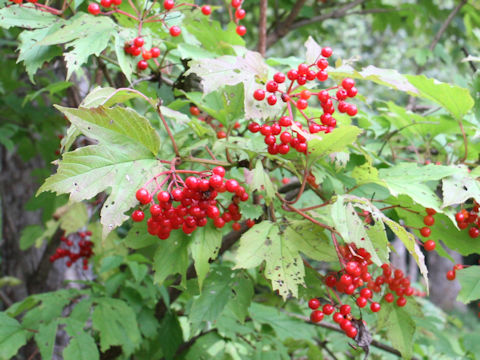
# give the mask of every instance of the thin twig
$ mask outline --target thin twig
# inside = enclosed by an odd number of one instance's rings
[[[301,10],[307,0],[297,0],[286,19],[275,26],[273,34],[270,34],[267,38],[267,47],[271,46],[274,43],[285,36],[290,30],[291,26]]]
[[[159,101],[157,105],[157,112],[159,115],[164,126],[171,141],[175,153],[177,157],[180,157],[179,150],[169,126],[164,117],[161,111],[161,101]]]
[[[344,333],[344,331],[338,326],[327,322],[311,323],[309,318],[305,316],[281,310],[283,312],[287,315],[304,321],[312,324],[318,326],[340,333]],[[370,344],[372,346],[397,356],[400,357],[402,356],[400,352],[392,347],[388,345],[382,343],[376,340],[372,340]],[[413,356],[410,360],[419,360],[417,357]]]
[[[453,20],[455,16],[459,11],[468,1],[469,0],[462,0],[452,11],[449,15],[436,34],[432,42],[429,47],[429,51],[434,51],[433,50],[448,27]]]
[[[260,12],[259,27],[259,31],[258,50],[263,57],[265,57],[266,53],[267,43],[267,14],[268,0],[260,0]]]
[[[465,162],[468,156],[468,142],[465,131],[463,125],[461,118],[460,120],[459,118],[458,122],[463,138],[465,152],[464,150],[464,156],[462,160],[460,161],[463,163]]]

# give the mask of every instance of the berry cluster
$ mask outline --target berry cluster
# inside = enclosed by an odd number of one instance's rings
[[[249,131],[253,133],[259,132],[265,137],[264,141],[268,146],[268,153],[273,154],[287,154],[293,148],[301,153],[307,153],[307,140],[299,131],[291,129],[293,123],[304,132],[312,134],[321,132],[330,133],[336,126],[337,122],[333,115],[335,111],[335,102],[338,111],[354,117],[357,113],[357,106],[345,102],[346,98],[354,98],[357,94],[354,80],[350,78],[343,79],[341,85],[328,88],[314,93],[303,87],[308,81],[318,80],[324,83],[328,78],[327,68],[329,64],[327,58],[332,55],[332,48],[325,47],[321,51],[320,59],[312,65],[300,64],[297,69],[288,70],[287,75],[281,72],[275,73],[272,80],[267,82],[265,88],[255,90],[253,94],[254,99],[258,101],[266,100],[271,107],[277,103],[277,95],[287,105],[288,115],[281,116],[278,120],[261,125],[255,122],[251,122],[248,127]],[[318,98],[323,111],[321,116],[315,117],[309,117],[304,111],[309,105],[309,99]],[[307,122],[305,129],[301,122],[293,121],[292,103]],[[333,96],[329,93],[333,90],[337,90]],[[290,83],[284,85],[288,79]]]
[[[205,115],[201,115],[201,112],[199,108],[193,105],[191,106],[190,107],[190,114],[194,116],[198,117],[199,120],[206,123],[212,127],[212,128],[216,133],[216,135],[218,139],[222,139],[227,137],[227,133],[224,128],[224,125],[214,119],[214,118],[207,114]],[[236,130],[240,128],[240,123],[236,122],[232,128]]]
[[[152,195],[145,187],[140,189],[136,193],[137,200],[144,205],[149,204],[149,209],[151,216],[147,221],[148,232],[153,235],[157,235],[162,240],[168,239],[172,230],[181,229],[186,234],[192,233],[196,228],[205,226],[210,217],[215,227],[220,229],[233,220],[232,229],[238,231],[242,227],[238,222],[242,217],[238,204],[248,200],[249,196],[244,187],[233,179],[225,179],[225,168],[216,166],[211,172],[175,171],[169,171],[156,176],[167,175],[163,182],[157,186]],[[218,194],[228,192],[233,194],[230,204],[225,207],[217,199]],[[139,222],[144,220],[145,214],[140,208],[132,213],[132,221]],[[182,172],[195,174],[198,176],[188,176],[184,181],[177,175]],[[171,180],[168,186],[168,191],[159,189],[169,180]],[[246,225],[250,227],[254,225],[253,220],[249,220]],[[154,201],[155,194],[158,202]]]
[[[426,238],[430,237],[431,232],[431,228],[430,227],[434,225],[435,221],[434,216],[437,212],[435,210],[430,208],[426,208],[426,216],[424,216],[423,221],[424,225],[427,225],[419,230],[421,235]],[[430,239],[431,240],[426,240],[423,245],[424,249],[429,252],[434,250],[436,248],[436,244],[435,241]]]
[[[137,66],[138,70],[142,71],[148,68],[148,64],[147,61],[153,58],[154,59],[159,57],[161,52],[158,47],[153,47],[149,50],[144,48],[145,41],[142,37],[138,36],[132,41],[125,43],[124,49],[125,53],[135,57],[139,56],[141,54],[143,59],[138,61]]]
[[[239,36],[243,36],[247,33],[247,29],[244,25],[240,25],[240,20],[244,19],[246,15],[246,11],[245,10],[241,8],[243,1],[244,0],[231,0],[231,6],[234,10],[234,21],[237,26],[236,28],[236,32]]]
[[[396,306],[401,307],[406,305],[407,301],[406,297],[414,295],[421,296],[422,294],[410,286],[410,281],[399,268],[394,270],[387,264],[382,265],[382,274],[374,279],[369,269],[372,264],[370,253],[362,248],[357,249],[353,243],[345,246],[339,246],[338,251],[343,265],[343,269],[335,274],[331,274],[325,277],[325,284],[335,293],[342,293],[354,296],[356,304],[358,308],[364,308],[370,302],[370,311],[377,312],[381,310],[380,304],[373,300],[374,293],[381,293],[383,284],[389,287],[384,296],[385,301],[390,303],[394,302],[396,297]],[[353,338],[357,335],[358,330],[352,321],[351,306],[347,304],[337,304],[331,301],[323,305],[322,309],[320,310],[321,303],[319,299],[315,298],[309,301],[309,307],[313,310],[310,317],[312,322],[319,322],[324,319],[324,315],[333,315],[334,322],[338,323],[347,336]]]
[[[478,214],[480,206],[474,201],[474,206],[470,211],[463,209],[456,213],[455,217],[458,227],[463,230],[468,228],[468,233],[471,238],[476,238],[480,236],[480,229],[479,231],[480,223],[480,218]]]
[[[191,3],[187,3],[183,2],[180,4],[176,5],[174,0],[164,0],[163,5],[164,11],[159,14],[152,15],[143,22],[155,22],[160,21],[168,30],[171,36],[176,37],[181,34],[181,28],[175,25],[175,26],[168,27],[165,21],[166,17],[170,11],[174,10],[178,11],[180,7],[190,7],[199,8],[203,14],[207,16],[211,14],[212,11],[210,5],[205,5],[201,6]],[[122,14],[131,17],[128,13],[123,12],[123,11],[116,8],[116,6],[121,4],[123,0],[101,0],[100,4],[105,8],[109,8],[113,3],[114,7],[114,12]],[[101,12],[100,6],[96,3],[90,3],[88,7],[88,12],[93,15],[99,15]],[[106,15],[110,15],[111,11],[103,14]]]
[[[49,259],[52,263],[61,258],[68,258],[66,265],[67,267],[71,267],[76,261],[82,259],[83,267],[84,271],[88,269],[88,262],[89,258],[94,254],[92,249],[93,243],[90,239],[92,234],[91,230],[85,232],[79,232],[75,234],[72,234],[67,237],[63,236],[60,238],[63,247],[57,248],[55,253]],[[77,241],[75,240],[80,239]]]

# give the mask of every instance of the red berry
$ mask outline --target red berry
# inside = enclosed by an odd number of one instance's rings
[[[235,8],[237,8],[241,6],[242,2],[242,0],[232,0],[231,2],[231,6]]]
[[[190,176],[186,178],[185,183],[187,187],[191,190],[197,190],[198,185],[199,183],[197,178],[193,176]]]
[[[339,323],[343,321],[344,320],[344,316],[338,312],[335,312],[333,316],[333,318],[334,322]]]
[[[161,191],[157,194],[157,198],[159,202],[168,202],[170,199],[170,193],[166,191]]]
[[[347,114],[350,116],[355,116],[358,112],[357,107],[355,105],[351,104],[349,104],[346,110]]]
[[[259,124],[255,122],[251,122],[250,124],[249,122],[248,128],[250,132],[255,133],[259,131],[260,130],[260,126]]]
[[[476,227],[471,227],[469,230],[469,236],[472,238],[477,238],[480,234],[480,230]]]
[[[317,323],[323,320],[324,316],[323,312],[319,311],[320,310],[316,310],[311,313],[310,320],[315,323]]]
[[[405,297],[402,296],[397,299],[396,303],[398,307],[402,307],[406,305],[407,301]]]
[[[174,0],[164,0],[164,4],[163,2],[164,7],[166,10],[170,10],[174,8],[175,6]]]
[[[329,47],[325,47],[323,48],[322,48],[321,52],[322,56],[327,58],[331,56],[333,52],[333,50]]]
[[[268,96],[267,99],[267,103],[272,106],[276,104],[277,100],[276,96],[272,94],[273,95]]]
[[[425,209],[427,214],[427,215],[431,215],[432,216],[436,214],[436,210],[435,210],[431,208],[427,208]]]
[[[321,70],[325,70],[328,66],[329,65],[328,60],[324,59],[319,59],[316,64],[319,69]]]
[[[277,82],[273,81],[268,81],[266,85],[266,90],[269,92],[273,93],[278,90],[278,86]]]
[[[358,332],[357,328],[353,327],[355,326],[349,326],[345,331],[346,335],[351,338],[355,338],[357,336]]]
[[[350,305],[346,304],[345,304],[340,307],[340,312],[342,315],[346,315],[350,313],[351,312],[351,308]]]
[[[378,302],[374,302],[372,303],[371,304],[370,309],[372,312],[376,312],[380,311],[381,307],[379,303]]]
[[[112,2],[112,0],[101,0],[100,2],[101,6],[102,6],[107,8],[111,6]]]
[[[147,61],[144,60],[140,60],[137,64],[137,68],[140,70],[144,70],[148,68],[148,64]]]
[[[137,190],[136,195],[136,199],[142,204],[146,204],[150,202],[152,198],[148,190],[144,188],[140,188],[142,189]]]
[[[236,222],[232,224],[232,229],[235,231],[240,231],[241,227],[240,223]]]
[[[362,297],[358,297],[356,301],[356,304],[361,308],[365,307],[367,304],[368,300],[366,298]]]
[[[225,174],[225,170],[224,167],[220,166],[218,166],[214,168],[213,167],[212,172],[213,174],[221,176],[223,178]]]
[[[235,11],[235,18],[239,20],[244,19],[246,15],[246,11],[243,9],[240,8]]]
[[[328,78],[328,73],[324,70],[322,70],[318,72],[316,76],[319,81],[326,81]]]
[[[428,215],[426,216],[425,216],[423,221],[426,226],[430,226],[434,225],[435,221],[433,217],[434,216]]]
[[[201,11],[204,15],[208,15],[207,16],[211,14],[211,7],[207,5],[205,5],[201,7]]]
[[[239,186],[238,182],[237,181],[233,179],[230,179],[225,182],[225,186],[227,191],[232,193],[236,191]]]
[[[238,25],[236,29],[236,33],[240,36],[244,36],[246,34],[247,30],[245,26],[242,25]]]
[[[135,210],[132,214],[132,220],[136,222],[140,222],[143,221],[144,217],[145,216],[143,211],[139,210]]]
[[[428,227],[422,227],[420,230],[420,234],[424,237],[429,237],[431,234],[431,229]]]
[[[455,270],[449,270],[451,271],[447,271],[446,276],[447,280],[453,281],[456,277],[456,273]]]
[[[136,37],[133,42],[135,46],[141,48],[144,44],[144,39],[141,37]]]
[[[353,79],[349,78],[344,78],[342,82],[342,87],[347,90],[350,89],[355,86],[355,81]]]
[[[220,228],[224,227],[225,223],[225,222],[222,217],[218,217],[214,219],[214,225],[216,228]]]
[[[253,95],[256,100],[259,101],[264,100],[265,96],[265,91],[261,89],[256,89],[258,90],[255,90]]]
[[[200,111],[198,107],[192,105],[191,107],[190,105],[190,110],[189,110],[191,114],[191,115],[196,116],[200,115]]]
[[[152,58],[152,56],[151,52],[145,49],[143,49],[142,53],[142,57],[144,60],[148,60]]]
[[[275,73],[273,78],[276,83],[280,84],[284,82],[285,82],[286,78],[285,74],[281,72]]]
[[[293,69],[287,72],[287,78],[292,81],[297,80],[298,76],[299,75],[297,70]]]
[[[424,247],[426,251],[433,251],[435,249],[436,245],[436,244],[433,240],[429,240],[424,243]]]
[[[387,293],[384,297],[385,301],[389,303],[392,303],[394,300],[394,295],[391,293]]]
[[[334,275],[328,275],[325,279],[325,283],[328,287],[333,288],[336,284],[337,281]]]
[[[227,137],[227,133],[224,131],[221,131],[217,132],[217,137],[218,139],[222,139]]]
[[[455,216],[457,223],[459,223],[465,221],[465,217],[463,213],[462,212],[458,212],[458,214],[457,212]]]
[[[181,29],[177,26],[172,26],[169,30],[171,36],[176,37],[180,35],[181,33]]]
[[[154,47],[152,48],[151,48],[150,52],[153,58],[155,58],[159,57],[161,52],[159,48],[155,47]]]
[[[100,7],[97,3],[90,3],[88,6],[88,12],[93,15],[97,15],[101,12]]]
[[[373,295],[373,294],[371,290],[367,288],[363,288],[360,292],[361,297],[363,297],[367,299],[371,298]]]
[[[317,298],[313,298],[309,300],[308,305],[310,309],[315,310],[319,308],[321,304],[319,300]]]
[[[329,315],[330,315],[334,312],[334,308],[333,305],[329,304],[325,304],[322,309],[324,314]]]

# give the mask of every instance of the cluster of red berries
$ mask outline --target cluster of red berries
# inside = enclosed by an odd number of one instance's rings
[[[203,14],[207,16],[211,14],[211,7],[208,5],[199,6],[195,4],[182,2],[181,4],[176,5],[174,0],[163,0],[163,6],[166,12],[167,13],[182,6],[189,6],[199,8]],[[88,12],[93,15],[97,15],[101,13],[100,6],[96,3],[90,3],[88,7]],[[122,0],[101,0],[101,5],[106,8],[110,7],[112,5],[120,5],[122,2]],[[176,37],[181,34],[181,28],[175,25],[168,28],[169,32],[171,36]],[[157,16],[155,15],[145,21],[146,22],[153,21],[153,18]],[[161,22],[166,26],[164,17]],[[124,12],[116,11],[122,13]]]
[[[334,291],[354,296],[356,304],[359,308],[365,308],[369,302],[371,312],[377,312],[381,310],[381,305],[377,302],[373,301],[373,295],[382,291],[382,285],[388,285],[388,291],[384,296],[385,301],[391,303],[395,301],[395,296],[397,296],[396,305],[402,307],[406,305],[407,301],[406,297],[414,295],[420,296],[424,295],[410,286],[410,281],[399,268],[394,270],[387,264],[382,264],[383,273],[374,280],[368,268],[372,263],[371,258],[371,254],[366,250],[362,248],[357,249],[353,243],[345,246],[339,246],[339,255],[342,259],[343,269],[335,274],[331,274],[325,277],[325,284]],[[309,307],[313,310],[310,317],[312,322],[319,322],[324,319],[324,315],[333,315],[333,319],[343,329],[347,336],[354,338],[357,334],[358,330],[352,321],[351,306],[346,304],[340,305],[330,302],[323,305],[322,310],[318,310],[321,305],[319,300],[315,298],[309,301]]]
[[[234,21],[237,26],[236,28],[236,32],[239,36],[243,36],[247,33],[247,29],[244,25],[240,25],[240,20],[244,19],[246,15],[246,11],[245,10],[241,8],[243,1],[244,0],[231,0],[231,5],[235,12],[234,13]]]
[[[89,13],[96,16],[97,15],[101,13],[101,11],[100,4],[104,8],[109,8],[113,5],[114,8],[122,4],[122,0],[101,0],[99,6],[99,4],[95,3],[91,3],[89,4],[87,9]]]
[[[238,222],[242,217],[238,204],[248,200],[249,196],[244,187],[233,179],[225,179],[225,168],[216,166],[211,172],[200,173],[196,176],[189,176],[183,181],[174,171],[169,174],[175,178],[170,182],[169,189],[175,183],[176,187],[170,191],[160,190],[156,193],[157,203],[153,200],[155,193],[151,194],[146,188],[139,189],[136,193],[137,200],[144,205],[150,204],[149,208],[151,216],[147,221],[148,232],[153,235],[157,235],[162,240],[168,239],[172,230],[181,228],[185,234],[190,234],[198,227],[202,227],[207,224],[208,218],[212,218],[215,228],[221,228],[233,220],[232,229],[236,231],[240,230],[241,226]],[[216,199],[219,193],[229,192],[233,194],[231,202],[226,208]],[[135,210],[132,214],[133,221],[140,222],[144,220],[146,214],[141,210]],[[254,220],[247,220],[247,226],[251,228],[254,224]],[[174,202],[179,203],[174,207]],[[218,206],[223,210],[223,214]]]
[[[142,55],[143,60],[140,60],[137,64],[137,68],[141,71],[147,69],[148,65],[147,61],[153,58],[158,58],[161,52],[158,47],[153,47],[149,50],[144,48],[145,41],[140,35],[131,41],[126,43],[124,47],[124,51],[128,54],[135,57]]]
[[[463,209],[456,213],[455,217],[458,227],[463,230],[468,228],[468,233],[471,238],[476,238],[480,236],[480,229],[479,231],[480,223],[480,218],[478,214],[480,206],[474,201],[474,206],[470,211]]]
[[[260,101],[266,100],[268,104],[274,106],[277,102],[277,94],[285,104],[286,103],[289,115],[282,116],[277,120],[261,125],[255,122],[251,122],[248,127],[249,131],[253,133],[259,132],[265,137],[264,141],[268,146],[268,153],[273,154],[287,154],[293,148],[301,153],[307,153],[307,140],[300,132],[291,129],[292,123],[303,131],[312,134],[322,132],[329,133],[336,127],[337,122],[333,115],[335,111],[334,100],[337,104],[337,110],[341,113],[346,113],[350,116],[355,116],[358,108],[352,104],[348,104],[345,100],[356,96],[358,91],[355,86],[355,81],[350,78],[344,78],[340,86],[336,86],[316,92],[312,92],[307,89],[299,89],[308,82],[316,79],[323,82],[328,79],[327,68],[329,64],[327,58],[332,55],[332,48],[325,47],[321,51],[321,58],[315,63],[310,65],[300,64],[297,69],[288,70],[287,75],[281,72],[276,73],[271,81],[266,82],[266,90],[260,89],[255,90],[253,96],[255,100]],[[304,111],[309,105],[309,100],[315,95],[320,102],[323,111],[320,117],[308,117]],[[293,121],[292,103],[308,123],[306,128],[298,121]],[[331,90],[336,90],[335,95],[329,95]],[[287,79],[291,82],[287,85],[283,85]]]
[[[212,127],[212,128],[216,133],[216,135],[218,139],[222,139],[227,137],[227,133],[224,128],[224,125],[217,121],[212,117],[208,114],[204,116],[202,115],[200,110],[198,107],[191,105],[190,110],[191,115],[198,117],[199,120],[206,123]],[[240,128],[240,124],[238,121],[234,124],[233,129],[235,129],[236,130]]]
[[[434,216],[436,213],[435,209],[430,208],[426,208],[426,216],[424,216],[423,222],[426,226],[421,228],[420,231],[419,229],[421,235],[426,238],[430,236],[431,232],[431,228],[430,227],[434,225],[435,221]],[[424,249],[429,252],[434,250],[436,248],[436,244],[435,241],[430,239],[431,240],[426,240],[423,245]]]
[[[65,266],[70,267],[78,260],[82,259],[83,270],[88,270],[88,262],[89,258],[93,255],[93,242],[89,240],[93,232],[89,231],[85,232],[79,232],[75,234],[72,234],[67,237],[63,236],[60,238],[63,247],[57,248],[55,253],[49,259],[52,263],[59,259],[64,258],[68,258]],[[77,241],[75,240],[80,239]]]

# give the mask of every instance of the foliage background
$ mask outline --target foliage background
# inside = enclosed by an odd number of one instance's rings
[[[97,204],[71,205],[66,196],[46,192],[33,196],[56,167],[51,163],[58,158],[59,134],[65,134],[68,123],[53,105],[77,107],[96,86],[120,88],[130,86],[127,65],[117,67],[116,37],[131,33],[133,24],[119,18],[89,34],[97,39],[97,50],[80,28],[72,39],[50,39],[51,46],[38,63],[33,60],[39,55],[27,50],[38,40],[22,29],[25,19],[11,17],[9,23],[0,17],[0,185],[2,238],[1,242],[1,301],[0,358],[34,359],[39,358],[91,359],[126,358],[149,359],[280,359],[364,358],[363,350],[353,350],[344,335],[306,322],[308,298],[322,294],[318,279],[306,268],[307,288],[299,287],[299,298],[285,301],[273,292],[260,267],[233,270],[239,236],[225,233],[219,258],[211,267],[200,294],[197,273],[188,255],[185,239],[170,238],[167,242],[154,242],[146,236],[134,236],[136,228],[127,223],[102,241]],[[459,107],[468,138],[467,164],[477,175],[479,103],[480,1],[397,1],[393,0],[317,1],[270,0],[267,20],[268,32],[266,58],[269,65],[280,68],[304,58],[304,44],[310,35],[317,43],[333,47],[338,65],[352,65],[357,71],[370,65],[383,69],[394,69],[403,74],[424,75],[468,89],[467,93],[456,92],[451,101]],[[440,104],[391,89],[398,84],[394,78],[386,88],[373,81],[358,81],[362,104],[356,125],[365,129],[358,145],[374,158],[376,168],[386,168],[402,160],[423,165],[428,161],[454,166],[464,157],[464,143],[456,120],[445,105],[446,89],[433,89],[429,96],[440,98]],[[479,354],[477,304],[468,308],[455,302],[460,284],[447,282],[444,275],[453,262],[432,252],[426,258],[429,269],[430,296],[407,308],[397,321],[385,315],[364,314],[377,342],[399,349],[405,357],[429,359],[477,359]],[[166,59],[174,65],[159,78],[138,82],[144,75],[131,75],[134,88],[153,98],[162,98],[169,108],[188,114],[188,101],[178,100],[177,80],[185,69],[180,58],[215,57],[233,53],[231,46],[217,47],[218,30],[203,23],[197,29],[188,14],[182,23],[197,45],[187,46],[167,38],[161,30],[149,28],[153,38],[166,38],[173,50]],[[60,227],[72,231],[92,229],[96,254],[91,272],[67,268],[60,261],[51,266],[47,259],[59,243]],[[226,42],[255,50],[258,42],[260,10],[256,1],[245,1],[247,34],[243,40],[234,34],[224,2],[216,1],[215,19],[226,31],[222,33]],[[477,265],[479,244],[465,243],[469,237],[458,236],[451,224],[447,245],[454,261]],[[350,172],[366,160],[356,148],[338,184],[330,174],[324,190],[330,195],[339,194],[356,183]],[[391,261],[411,275],[422,288],[413,259],[390,233],[388,237],[397,250]],[[134,98],[124,101],[160,129],[160,123],[143,100]],[[389,197],[384,188],[370,184],[353,193],[358,196]],[[372,359],[396,359],[397,355],[372,345],[369,352]],[[69,66],[62,54],[73,49],[68,45],[78,47],[78,53],[70,53],[74,59],[83,59],[80,67]],[[196,235],[193,241],[220,243],[223,239],[206,231]],[[172,156],[165,133],[159,130],[162,155]],[[191,130],[179,121],[173,126],[180,139]],[[74,142],[75,149],[92,142],[82,135]],[[469,96],[475,100],[471,111],[463,115]],[[278,180],[290,173],[277,170],[270,175]],[[408,215],[390,211],[387,215],[397,220]],[[74,1],[79,12],[85,12],[87,3]],[[290,24],[285,22],[297,7],[299,11]],[[417,201],[416,188],[406,194]],[[245,211],[258,216],[258,209],[253,207]],[[418,219],[408,218],[407,223],[415,227]],[[414,121],[427,124],[403,128]],[[240,171],[232,170],[233,177],[241,177]],[[334,166],[324,164],[334,174]],[[6,6],[6,0],[0,0],[0,7]],[[102,193],[95,200],[105,201]],[[81,58],[88,50],[92,56]],[[305,199],[301,206],[312,205]],[[393,313],[384,307],[383,314]],[[209,142],[216,142],[210,133]],[[397,201],[411,201],[400,197]]]

